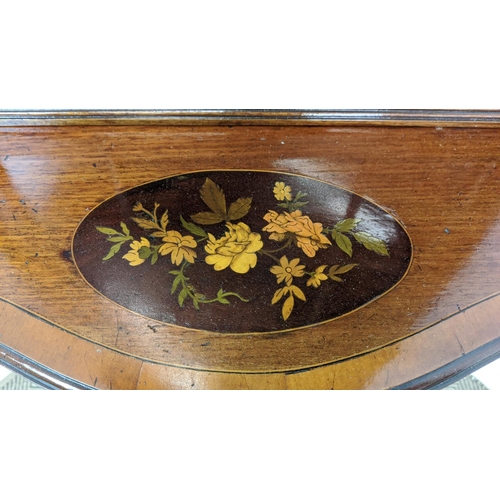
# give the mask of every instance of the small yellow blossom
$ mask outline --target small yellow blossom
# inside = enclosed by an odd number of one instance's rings
[[[284,281],[288,287],[292,284],[293,277],[300,277],[304,276],[304,265],[299,265],[300,259],[293,259],[289,262],[286,256],[282,256],[280,260],[280,265],[273,266],[270,271],[277,276],[277,282],[278,284]]]
[[[328,276],[324,274],[324,270],[326,269],[327,265],[322,265],[317,268],[312,274],[311,278],[307,281],[307,286],[312,286],[316,288],[320,287],[321,281],[328,280]]]
[[[143,263],[146,259],[141,258],[139,255],[139,251],[143,248],[150,248],[150,242],[146,238],[142,237],[140,241],[133,241],[130,245],[131,250],[121,258],[128,260],[131,266],[137,266]]]
[[[196,258],[196,253],[193,249],[197,247],[197,243],[192,236],[182,236],[178,231],[167,231],[165,237],[161,240],[165,243],[159,248],[159,253],[164,256],[170,254],[172,263],[178,266],[182,263],[183,259],[190,263],[194,263],[194,259]]]
[[[292,201],[291,188],[290,186],[286,186],[284,182],[276,182],[273,191],[275,198],[279,201],[287,200],[288,201]]]
[[[250,269],[255,267],[257,263],[257,257],[256,252],[260,250],[263,246],[260,234],[252,232],[248,225],[241,222],[237,224],[227,223],[226,226],[228,230],[222,238],[216,239],[212,234],[208,233],[209,241],[205,247],[205,249],[208,254],[205,260],[207,264],[213,265],[215,270],[219,271],[229,267],[235,272],[241,274],[247,273]]]

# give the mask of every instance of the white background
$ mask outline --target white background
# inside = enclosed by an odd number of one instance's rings
[[[492,2],[366,2],[197,1],[165,2],[31,2],[6,0],[0,4],[0,109],[413,109],[499,109],[498,60],[498,17]],[[50,393],[46,391],[6,392],[0,396],[2,490],[24,498],[34,495],[50,498],[119,498],[316,499],[325,496],[339,498],[497,498],[497,467],[489,452],[498,449],[498,409],[496,391],[438,391],[422,393],[229,393]]]
[[[489,2],[438,1],[400,2],[375,1],[325,2],[315,0],[299,3],[265,0],[231,2],[211,1],[157,2],[99,1],[67,2],[15,0],[0,3],[0,47],[1,55],[0,108],[105,109],[240,108],[345,108],[350,109],[461,108],[482,109],[499,107],[498,72],[498,26],[496,12]]]

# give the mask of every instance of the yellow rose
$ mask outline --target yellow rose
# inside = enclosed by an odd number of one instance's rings
[[[215,270],[219,271],[230,267],[235,273],[244,274],[256,266],[257,260],[256,252],[260,250],[263,246],[260,235],[251,231],[248,225],[241,222],[237,224],[227,223],[226,226],[228,230],[222,238],[216,239],[212,234],[208,234],[209,241],[205,247],[206,252],[209,254],[205,260],[207,264],[213,265]]]

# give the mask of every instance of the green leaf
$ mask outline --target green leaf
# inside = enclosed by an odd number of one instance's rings
[[[181,274],[181,272],[177,270],[171,270],[173,271],[169,271],[168,273],[176,276]]]
[[[188,294],[188,291],[185,289],[183,289],[180,293],[178,297],[178,302],[181,307],[183,307],[183,304]]]
[[[225,216],[222,216],[213,212],[202,212],[191,216],[191,219],[197,223],[203,225],[212,225],[221,222],[225,219]]]
[[[172,284],[171,293],[172,294],[174,294],[179,285],[182,280],[182,275],[178,275],[174,280]]]
[[[350,257],[352,257],[352,243],[347,236],[339,232],[335,232],[335,242],[340,249],[344,252]]]
[[[194,235],[204,237],[208,237],[207,233],[200,227],[195,224],[188,222],[180,215],[180,220],[183,227]]]
[[[350,264],[342,267],[334,271],[333,274],[344,274],[348,272],[358,265],[357,263],[355,264]],[[330,272],[332,272],[331,270],[330,268]]]
[[[139,258],[144,259],[145,259],[149,258],[152,252],[150,248],[146,247],[141,247],[138,252],[138,254]]]
[[[117,231],[111,228],[109,228],[97,226],[96,229],[100,232],[104,234],[111,235],[118,235],[121,234]]]
[[[207,177],[203,186],[200,191],[201,197],[205,204],[216,214],[220,215],[222,218],[222,220],[225,219],[227,214],[226,209],[226,203],[225,196],[222,189],[217,185],[210,179]]]
[[[226,295],[223,291],[223,289],[219,289],[217,295],[217,301],[222,304],[230,304],[229,300],[224,296]],[[234,294],[229,294],[232,295]]]
[[[193,304],[196,310],[200,310],[199,306],[199,302],[197,298],[193,298]]]
[[[337,270],[339,266],[337,265],[333,265],[329,270],[328,276],[333,280],[339,282],[343,282],[343,280],[337,276],[336,275]]]
[[[101,260],[106,261],[110,259],[115,255],[117,254],[121,247],[122,243],[118,243],[118,244],[112,246],[109,252],[109,253]]]
[[[334,227],[334,229],[342,233],[352,231],[361,221],[361,219],[349,218],[348,218],[337,223]]]
[[[248,198],[240,198],[236,201],[231,204],[229,208],[227,219],[231,221],[236,220],[242,218],[247,215],[250,209],[252,201],[252,197]]]
[[[157,247],[153,252],[152,254],[151,261],[151,265],[153,265],[157,263],[159,256]]]
[[[120,236],[116,236],[110,237],[106,240],[108,241],[111,242],[125,242],[127,239],[127,237],[122,235]]]
[[[352,234],[356,240],[369,250],[381,255],[385,256],[389,256],[389,253],[385,244],[383,241],[365,232],[357,232]]]
[[[343,282],[343,280],[337,276],[340,274],[344,274],[348,272],[358,265],[359,264],[350,264],[339,268],[339,266],[335,265],[331,267],[328,273],[328,276],[333,280],[337,282]]]
[[[307,202],[291,202],[290,205],[295,209],[301,208],[309,204],[309,201],[305,201]]]
[[[120,223],[122,230],[126,236],[130,236],[130,232],[128,228],[124,222],[122,222]]]

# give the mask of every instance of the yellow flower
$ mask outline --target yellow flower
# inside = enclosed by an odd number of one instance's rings
[[[322,265],[317,268],[312,274],[311,278],[307,281],[307,286],[311,286],[311,285],[316,288],[320,287],[321,281],[328,280],[328,276],[324,274],[324,270],[326,269],[327,265]]]
[[[280,214],[271,210],[263,217],[269,224],[262,229],[271,233],[269,238],[276,241],[283,241],[289,235],[293,235],[297,246],[302,249],[308,257],[314,257],[318,249],[327,247],[332,244],[323,233],[322,235],[323,227],[321,223],[313,223],[308,216],[303,216],[301,211],[297,210],[291,213],[284,212]]]
[[[194,259],[196,258],[196,252],[192,249],[197,246],[197,243],[192,236],[182,236],[178,231],[167,231],[165,237],[161,240],[165,242],[159,249],[159,253],[164,256],[170,254],[172,263],[178,266],[182,263],[183,259],[190,263],[194,263]]]
[[[299,265],[299,258],[294,259],[289,262],[286,256],[282,256],[280,260],[280,265],[273,266],[270,271],[277,276],[277,282],[278,284],[284,281],[289,288],[293,280],[293,277],[303,277],[305,265]]]
[[[140,241],[133,241],[130,245],[131,250],[121,258],[128,260],[131,266],[137,266],[143,263],[146,259],[141,258],[139,255],[140,250],[143,248],[150,248],[150,242],[146,238],[142,237]]]
[[[255,267],[257,262],[256,252],[263,247],[260,234],[251,232],[249,226],[241,222],[237,224],[227,223],[226,226],[229,229],[222,238],[216,239],[212,234],[208,233],[209,241],[205,247],[206,252],[209,254],[205,260],[207,264],[213,265],[215,270],[219,271],[230,267],[234,272],[242,274],[247,273],[250,269]]]
[[[288,201],[292,201],[291,188],[290,186],[285,186],[285,182],[276,182],[273,191],[275,197],[278,201],[282,201],[286,199]]]

